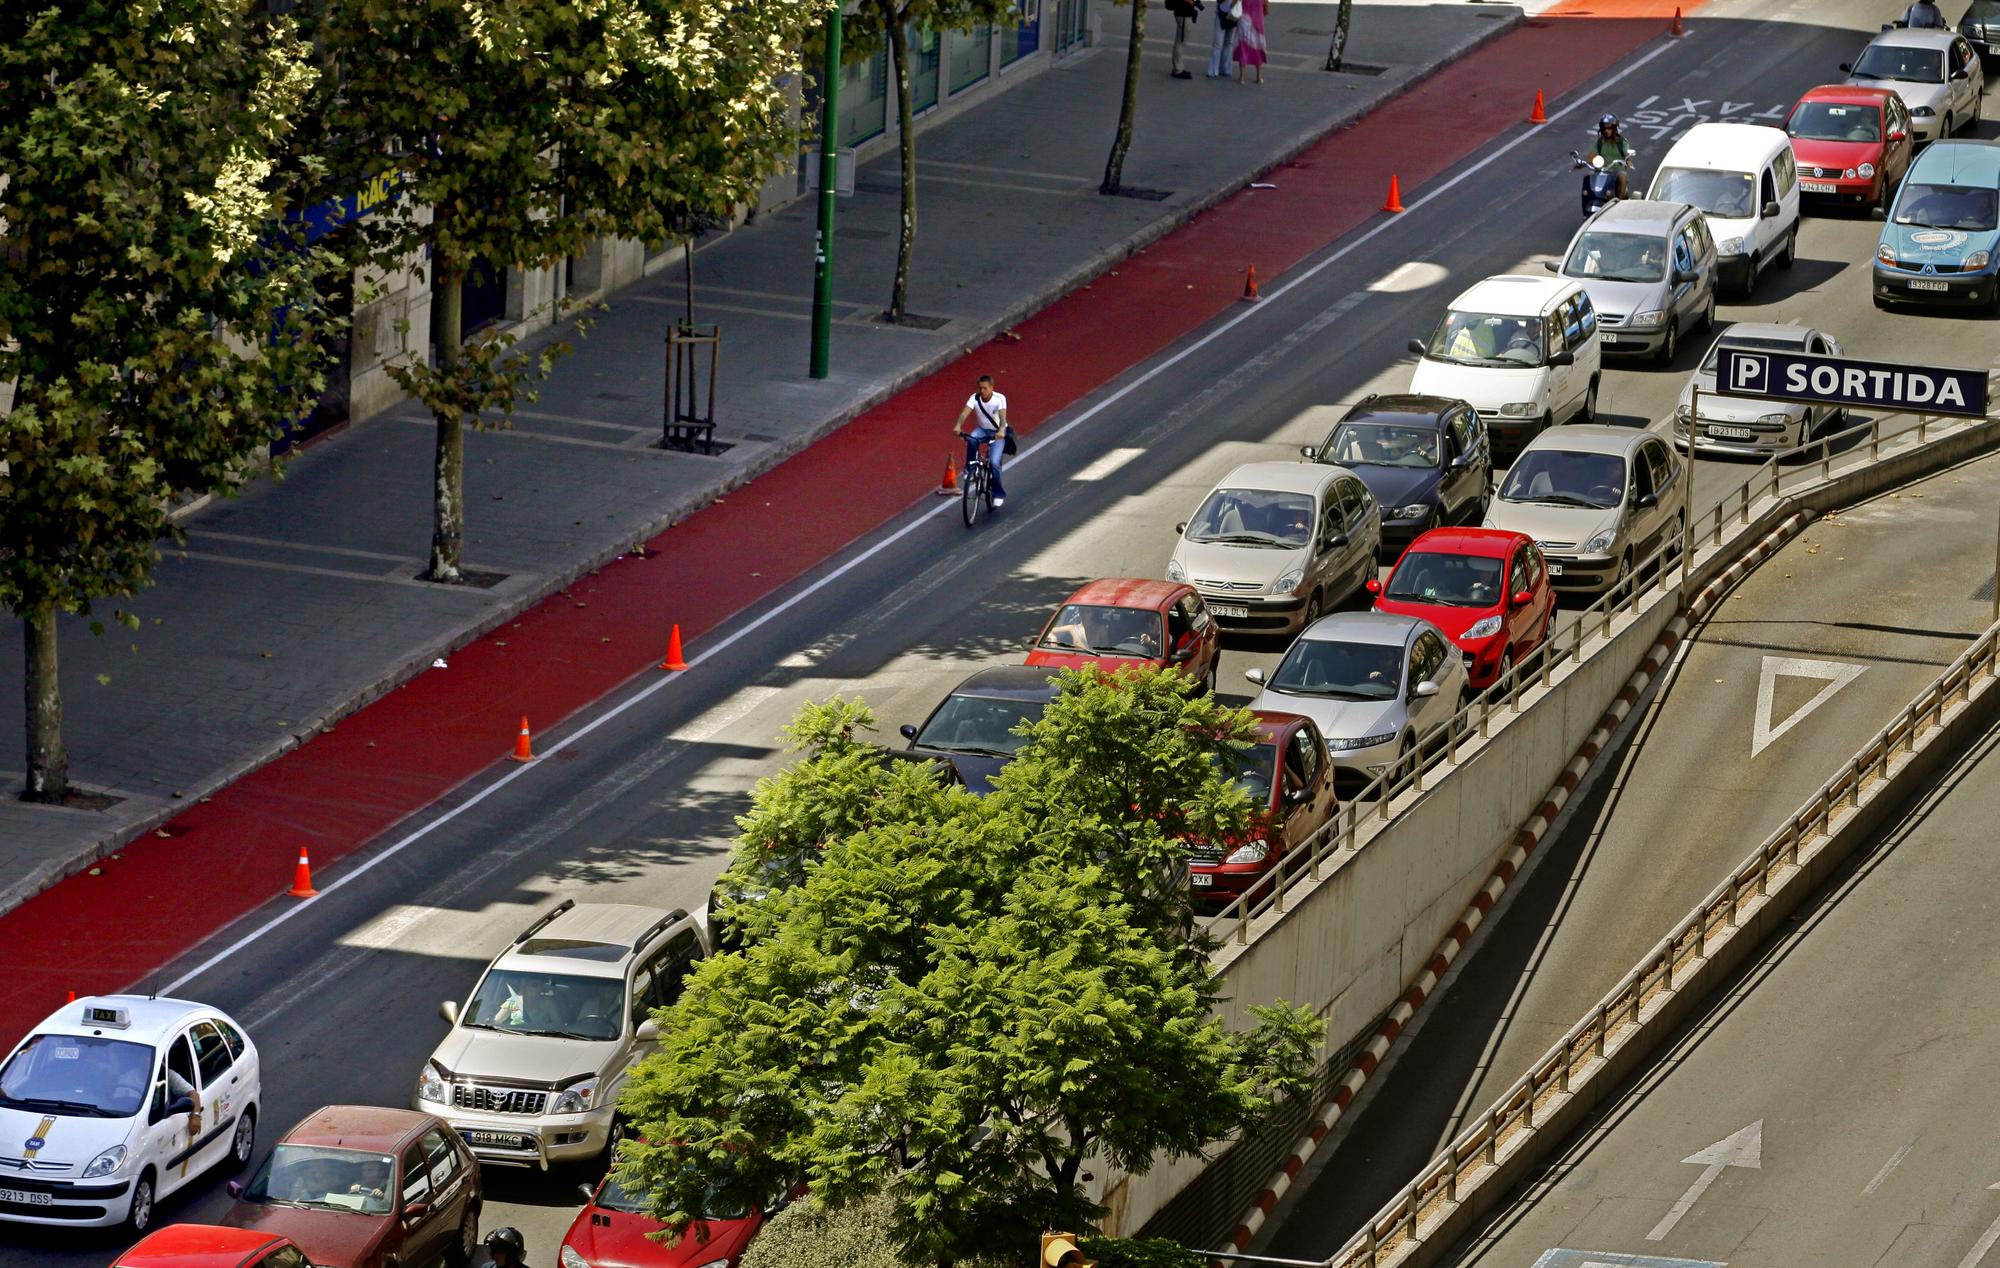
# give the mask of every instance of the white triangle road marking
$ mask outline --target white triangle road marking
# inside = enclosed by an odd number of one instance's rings
[[[1867,666],[1835,661],[1765,655],[1761,662],[1754,722],[1751,756],[1755,757],[1862,674]],[[1775,681],[1780,675],[1823,680],[1826,685],[1787,718],[1774,724],[1772,713]]]

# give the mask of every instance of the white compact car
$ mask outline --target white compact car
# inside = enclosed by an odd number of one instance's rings
[[[1534,435],[1563,422],[1591,422],[1595,417],[1601,372],[1601,343],[1596,312],[1586,288],[1573,278],[1500,275],[1484,279],[1455,298],[1428,340],[1412,340],[1409,347],[1420,358],[1410,391],[1472,403],[1487,426],[1496,451],[1513,452]]]
[[[245,1166],[252,1158],[261,1092],[259,1056],[239,1026],[214,1007],[175,999],[113,994],[71,1001],[38,1025],[0,1066],[0,1220],[80,1228],[126,1224],[134,1233],[149,1227],[158,1200],[188,1185],[217,1165]]]
[[[1948,29],[1887,29],[1870,42],[1855,62],[1841,64],[1849,85],[1893,89],[1909,109],[1914,139],[1920,144],[1950,136],[1980,119],[1984,84],[1983,63],[1963,34]]]

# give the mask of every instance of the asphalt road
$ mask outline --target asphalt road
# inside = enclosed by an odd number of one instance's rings
[[[1048,609],[1083,579],[1113,574],[1158,575],[1173,542],[1171,529],[1226,470],[1245,460],[1290,457],[1365,392],[1405,388],[1412,363],[1403,343],[1428,332],[1455,291],[1486,274],[1531,268],[1564,245],[1576,222],[1576,182],[1566,157],[1599,111],[1661,110],[1667,135],[1706,118],[1771,118],[1853,52],[1886,4],[1724,4],[1689,39],[1641,53],[1648,61],[1495,151],[1416,210],[1352,237],[1266,288],[1265,303],[1243,309],[1084,402],[1010,467],[1010,505],[969,535],[942,500],[726,627],[701,668],[642,698],[639,683],[536,741],[548,758],[501,788],[487,776],[406,824],[388,843],[318,879],[369,869],[313,904],[268,908],[162,974],[170,990],[214,1001],[244,1021],[266,1055],[266,1140],[320,1103],[407,1103],[414,1074],[443,1032],[436,1001],[463,995],[486,960],[522,925],[561,896],[698,908],[724,861],[732,823],[755,780],[779,764],[773,737],[801,700],[840,691],[868,698],[891,737],[976,667],[1017,659]],[[1877,226],[1859,218],[1808,221],[1794,268],[1768,276],[1751,304],[1724,305],[1723,319],[1823,322],[1857,356],[1983,365],[1994,359],[1986,323],[1873,311],[1865,291]],[[523,1226],[536,1262],[547,1259],[575,1207],[574,1178],[490,1172],[487,1222]],[[1692,340],[1672,370],[1612,368],[1600,405],[1606,418],[1636,426],[1663,421],[1701,350]],[[0,1231],[0,1265],[102,1265],[118,1239]],[[227,1203],[217,1183],[164,1207],[163,1220],[213,1219]],[[1841,619],[1894,624],[1906,612],[1879,592],[1856,592]],[[1273,664],[1280,647],[1244,645],[1226,653],[1223,692],[1242,687],[1241,670]],[[1697,472],[1697,501],[1719,498],[1748,468],[1704,461]],[[1666,144],[1639,129],[1637,143],[1656,161]],[[1703,720],[1668,743],[1699,746]],[[1866,676],[1842,695],[1873,690]]]

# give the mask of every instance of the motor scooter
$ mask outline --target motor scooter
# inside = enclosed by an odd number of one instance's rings
[[[1586,158],[1575,150],[1571,152],[1574,169],[1584,170],[1581,192],[1582,215],[1587,218],[1619,198],[1619,176],[1621,172],[1630,175],[1633,166],[1629,161],[1617,160],[1607,163],[1601,155],[1594,154]],[[1631,150],[1631,159],[1637,159],[1638,151]]]

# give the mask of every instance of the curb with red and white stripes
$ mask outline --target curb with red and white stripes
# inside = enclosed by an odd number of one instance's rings
[[[1516,835],[1487,881],[1439,945],[1420,976],[1388,1014],[1266,1188],[1230,1236],[1231,1249],[1243,1252],[1385,1056],[1551,827],[1611,739],[1660,670],[1669,663],[1690,628],[1737,582],[1784,546],[1814,517],[1812,511],[1799,511],[1788,518],[1701,589],[1683,611],[1672,620],[1554,783],[1545,799]]]

